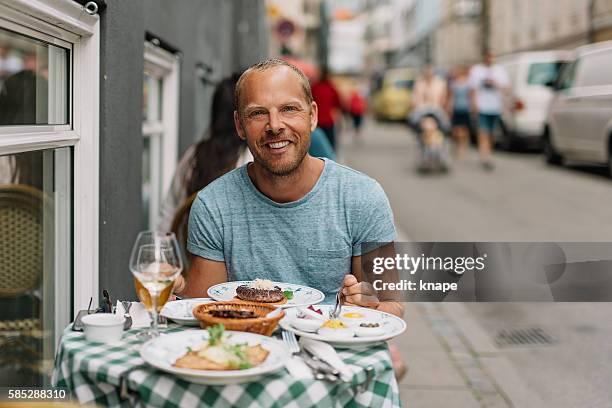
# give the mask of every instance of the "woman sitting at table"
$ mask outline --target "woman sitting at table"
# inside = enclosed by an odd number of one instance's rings
[[[170,187],[162,204],[160,219],[157,226],[159,231],[169,231],[177,210],[186,199],[206,186],[217,178],[237,167],[254,160],[245,142],[239,138],[234,125],[233,113],[235,109],[234,98],[234,90],[240,74],[234,74],[220,81],[213,94],[210,125],[204,139],[189,147],[180,160]]]

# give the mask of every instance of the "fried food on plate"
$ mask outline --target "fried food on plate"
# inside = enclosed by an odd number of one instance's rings
[[[247,343],[235,344],[228,342],[228,336],[224,336],[224,325],[216,325],[209,328],[209,340],[196,349],[189,349],[186,354],[175,361],[174,367],[207,370],[237,370],[250,368],[258,365],[265,361],[269,352],[259,344],[250,347]]]

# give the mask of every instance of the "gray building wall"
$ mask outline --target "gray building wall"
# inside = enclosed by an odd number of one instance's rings
[[[263,0],[186,0],[175,1],[154,0],[107,1],[108,6],[101,16],[101,77],[100,172],[100,258],[99,279],[100,289],[107,288],[115,299],[136,298],[128,266],[131,247],[140,228],[141,217],[142,149],[142,89],[144,40],[146,31],[177,49],[181,52],[179,118],[179,154],[201,137],[209,121],[210,99],[216,81],[236,70],[242,69],[266,56],[267,50],[265,7]],[[207,73],[201,67],[211,68]]]
[[[142,128],[142,95],[144,36],[143,0],[112,2],[101,15],[100,118],[100,166],[99,280],[100,290],[108,289],[114,298],[123,298],[134,293],[128,264],[131,246],[140,228],[141,222]]]

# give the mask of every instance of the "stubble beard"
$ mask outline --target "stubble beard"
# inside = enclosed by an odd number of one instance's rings
[[[255,149],[256,153],[253,155],[256,162],[260,164],[265,171],[272,176],[282,178],[286,178],[290,177],[296,173],[305,158],[307,151],[302,145],[295,144],[295,147],[298,149],[294,159],[289,162],[276,164],[268,160]]]
[[[294,146],[297,150],[295,157],[295,159],[288,163],[274,164],[263,155],[258,148],[258,146],[253,146],[248,142],[249,138],[247,135],[247,145],[253,156],[255,162],[261,166],[270,176],[277,178],[285,178],[293,176],[299,168],[307,154],[309,147],[309,143],[294,143]],[[244,126],[242,131],[247,134]]]

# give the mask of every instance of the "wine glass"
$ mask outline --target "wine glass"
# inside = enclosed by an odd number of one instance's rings
[[[183,265],[177,240],[175,234],[155,231],[144,231],[139,233],[133,247],[130,259],[130,270],[133,274],[137,295],[149,313],[152,321],[150,329],[138,335],[145,338],[153,338],[159,335],[158,326],[158,313],[167,301],[172,291],[174,281],[183,269]]]

